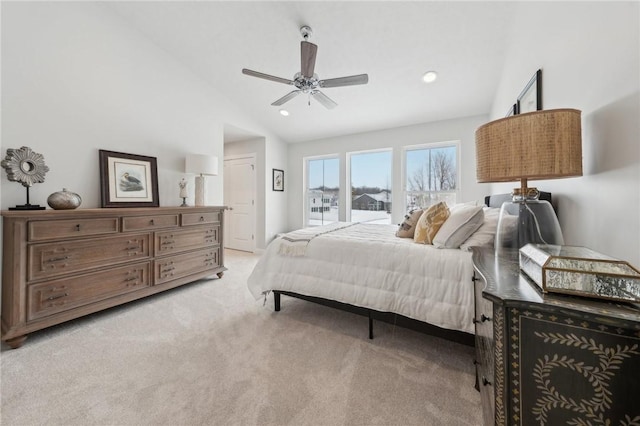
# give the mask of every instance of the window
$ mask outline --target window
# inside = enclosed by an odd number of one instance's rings
[[[348,154],[350,169],[351,203],[350,216],[350,222],[361,222],[387,224],[391,224],[392,192],[392,150],[380,150]]]
[[[339,160],[336,155],[331,157],[312,158],[306,159],[307,180],[305,202],[305,220],[306,226],[315,226],[327,224],[338,221],[339,194]]]
[[[405,147],[405,211],[420,207],[427,207],[442,201],[452,204],[456,202],[458,190],[459,163],[458,159],[459,145],[457,141],[448,143],[424,145],[416,147]]]

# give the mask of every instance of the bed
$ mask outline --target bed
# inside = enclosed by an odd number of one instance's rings
[[[342,222],[299,230],[279,236],[269,245],[248,279],[248,289],[256,299],[265,298],[273,292],[276,311],[280,310],[281,294],[292,296],[352,311],[369,317],[369,338],[373,337],[373,318],[415,328],[424,325],[431,333],[469,344],[473,342],[473,268],[469,246],[493,244],[498,208],[475,207],[481,211],[482,219],[464,241],[461,248],[445,248],[428,244],[418,244],[411,238],[397,237],[398,225],[388,225]]]

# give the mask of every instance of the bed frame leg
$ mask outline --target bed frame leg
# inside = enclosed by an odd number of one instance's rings
[[[281,295],[279,292],[275,291],[274,292],[274,309],[277,313],[278,312],[281,310]]]
[[[371,310],[368,311],[369,329],[369,339],[373,339],[373,320]]]

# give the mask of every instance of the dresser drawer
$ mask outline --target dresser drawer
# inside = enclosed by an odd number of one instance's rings
[[[219,247],[180,255],[168,257],[161,260],[155,260],[154,272],[155,276],[155,285],[161,284],[179,278],[216,268],[220,265],[220,256]]]
[[[145,263],[126,266],[96,273],[77,276],[72,278],[49,281],[45,283],[28,285],[28,313],[27,320],[33,320],[123,294],[139,290],[150,285],[150,261]]]
[[[32,221],[28,222],[28,241],[36,241],[76,237],[96,236],[115,233],[119,233],[119,221],[117,217],[112,218],[105,218],[85,219],[63,220]]]
[[[154,248],[156,256],[172,254],[195,249],[210,247],[219,243],[219,226],[206,226],[202,227],[192,227],[188,229],[178,229],[170,231],[155,232],[155,244]]]
[[[87,270],[99,267],[107,267],[121,263],[150,257],[150,234],[138,234],[136,235],[121,235],[112,237],[74,240],[59,242],[34,244],[28,247],[27,272],[27,279],[31,281],[39,279],[53,277],[65,274]]]
[[[495,353],[494,330],[494,320],[493,303],[483,297],[482,293],[485,286],[485,281],[476,277],[474,280],[474,318],[476,362],[476,371],[483,411],[483,423],[485,426],[494,425],[495,399],[494,351]]]
[[[495,346],[493,332],[493,308],[490,302],[484,300],[485,304],[483,307],[482,312],[476,323],[475,332],[476,353],[478,364],[479,382],[482,401],[486,398],[487,406],[490,407],[494,406],[494,360],[494,354]]]
[[[177,227],[179,224],[179,219],[177,214],[175,215],[160,215],[138,216],[128,216],[122,218],[122,225],[123,231],[150,230],[171,227]]]
[[[181,215],[182,219],[182,226],[198,225],[214,223],[220,223],[220,216],[222,212],[218,211],[218,212],[189,213],[184,213]]]

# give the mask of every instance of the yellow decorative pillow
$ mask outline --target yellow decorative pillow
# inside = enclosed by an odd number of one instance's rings
[[[431,206],[424,211],[417,223],[414,235],[414,242],[425,244],[432,244],[435,236],[440,228],[447,219],[450,213],[446,203],[442,202]]]

